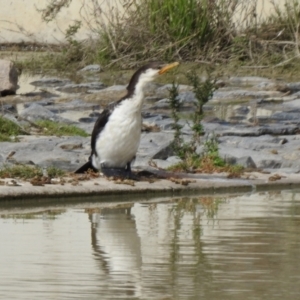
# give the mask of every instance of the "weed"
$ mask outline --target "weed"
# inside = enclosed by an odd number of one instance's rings
[[[13,122],[1,116],[0,117],[0,142],[9,141],[17,141],[16,136],[22,134],[24,134],[24,131],[20,126]]]
[[[173,127],[175,131],[174,136],[173,146],[174,150],[178,156],[182,158],[184,155],[183,144],[183,140],[181,134],[182,125],[179,124],[180,117],[179,116],[179,111],[181,107],[181,103],[178,99],[179,92],[178,94],[178,85],[176,85],[174,81],[169,91],[169,103],[171,111],[171,116],[174,122]]]
[[[201,122],[203,115],[203,106],[210,98],[215,88],[215,84],[214,83],[209,76],[205,81],[201,82],[195,71],[192,71],[187,74],[188,81],[192,84],[194,93],[195,93],[196,102],[194,102],[193,114],[191,115],[191,119],[189,125],[193,132],[192,139],[188,142],[184,142],[182,135],[182,125],[178,123],[180,122],[179,112],[182,105],[178,97],[178,87],[174,82],[169,92],[169,100],[171,111],[171,116],[174,121],[173,127],[175,131],[174,136],[174,140],[173,145],[175,153],[182,159],[186,161],[198,161],[198,156],[195,152],[198,145],[200,141],[200,137],[203,133]]]
[[[47,168],[47,173],[50,178],[61,177],[65,175],[66,173],[66,172],[54,166],[52,166]]]
[[[40,120],[35,123],[42,128],[43,128],[43,134],[47,135],[66,136],[81,136],[85,137],[89,136],[85,131],[75,126],[71,125],[69,125],[48,120]]]
[[[41,167],[35,166],[21,165],[17,165],[9,166],[7,165],[0,169],[0,178],[18,178],[26,180],[36,178],[42,178],[43,176],[43,171]],[[49,178],[61,177],[65,175],[67,173],[66,172],[53,166],[46,168],[46,174],[47,172]]]
[[[209,139],[205,142],[204,147],[205,156],[207,156],[211,161],[214,166],[220,167],[224,167],[226,164],[224,160],[220,157],[219,152],[218,143],[216,137],[213,136],[213,137]]]
[[[5,166],[1,169],[0,170],[0,178],[12,178],[29,179],[34,177],[37,176],[41,177],[43,174],[41,167],[22,165],[15,165],[13,166]]]
[[[192,130],[193,134],[190,141],[184,143],[182,132],[182,125],[179,124],[180,120],[179,112],[181,105],[178,95],[178,87],[174,82],[169,92],[169,100],[171,111],[171,115],[174,122],[174,136],[173,147],[175,154],[179,156],[183,161],[178,164],[169,169],[175,171],[198,172],[201,173],[228,172],[230,177],[238,177],[243,172],[243,168],[238,166],[230,166],[223,160],[219,153],[218,142],[215,136],[212,137],[204,143],[204,154],[197,154],[196,150],[200,143],[200,138],[203,134],[203,129],[201,123],[203,116],[203,105],[210,99],[215,88],[215,80],[212,80],[209,75],[205,81],[201,81],[195,72],[193,71],[187,74],[188,81],[192,84],[196,99],[191,117],[191,122],[190,126]]]

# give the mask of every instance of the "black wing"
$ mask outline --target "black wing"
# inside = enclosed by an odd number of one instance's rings
[[[123,100],[128,99],[129,95],[129,92],[127,92],[127,94],[119,100],[115,102],[113,102],[107,105],[107,106],[102,112],[98,118],[94,126],[91,139],[91,147],[92,151],[91,155],[94,154],[98,155],[97,154],[95,151],[96,142],[97,138],[101,132],[108,121],[109,118],[113,111]]]
[[[96,154],[95,150],[96,142],[97,138],[103,129],[107,122],[111,113],[112,112],[108,109],[104,109],[98,118],[94,126],[91,139],[91,144],[92,154],[94,153]]]

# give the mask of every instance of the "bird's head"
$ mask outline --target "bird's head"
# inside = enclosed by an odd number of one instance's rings
[[[179,63],[177,62],[166,64],[159,62],[151,62],[146,65],[145,65],[136,71],[132,77],[127,88],[129,94],[133,93],[138,89],[142,89],[146,83],[153,81],[154,79],[170,70],[179,65]]]

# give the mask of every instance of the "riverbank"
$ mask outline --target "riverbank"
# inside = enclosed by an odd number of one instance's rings
[[[233,165],[243,166],[245,170],[238,179],[230,179],[226,173],[202,174],[168,174],[168,179],[155,177],[145,178],[138,182],[126,181],[110,181],[104,177],[83,179],[68,176],[53,178],[53,182],[45,181],[24,181],[17,177],[1,179],[1,199],[53,197],[66,197],[100,195],[98,196],[133,194],[213,193],[217,192],[250,191],[257,189],[270,189],[300,187],[300,144],[299,131],[300,83],[262,77],[223,76],[218,79],[219,89],[215,91],[212,98],[204,107],[205,117],[202,123],[205,133],[196,151],[201,155],[206,141],[213,137],[217,141],[221,158]],[[3,116],[13,121],[21,127],[27,129],[39,119],[59,122],[77,127],[83,130],[89,135],[99,114],[105,105],[122,97],[127,89],[125,83],[132,72],[123,73],[115,77],[116,84],[108,86],[100,80],[105,76],[100,66],[92,65],[78,72],[82,78],[81,83],[77,83],[68,78],[51,77],[47,76],[41,77],[27,78],[26,92],[1,98]],[[2,142],[0,152],[0,167],[27,165],[43,169],[54,167],[71,173],[86,161],[90,152],[90,137],[68,136],[45,136],[36,128],[32,128],[31,135],[17,135],[18,142]],[[173,152],[172,143],[174,137],[173,124],[167,99],[170,85],[157,82],[147,86],[143,117],[143,130],[141,142],[134,167],[137,173],[146,170],[156,173],[166,170],[181,161]],[[189,140],[193,133],[189,124],[189,117],[195,97],[191,86],[182,83],[179,87],[179,98],[182,104],[181,114],[184,118],[180,121],[185,140]],[[22,92],[22,77],[19,84]]]
[[[175,176],[171,179],[162,179],[138,181],[110,181],[106,178],[96,178],[83,181],[76,181],[73,177],[65,178],[63,183],[59,180],[54,184],[46,184],[43,186],[34,186],[29,182],[8,178],[0,181],[2,185],[0,187],[0,202],[16,200],[43,201],[42,199],[62,199],[66,200],[70,199],[79,198],[85,201],[97,197],[97,201],[107,201],[107,197],[117,197],[119,201],[123,198],[129,198],[137,196],[148,197],[188,195],[199,195],[249,192],[262,191],[272,191],[296,188],[300,188],[300,174],[289,174],[281,172],[266,174],[255,172],[243,174],[242,179],[228,179],[226,174],[211,174],[213,175],[202,174],[182,176],[182,178],[176,178]]]

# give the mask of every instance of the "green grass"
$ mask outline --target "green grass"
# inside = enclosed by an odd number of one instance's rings
[[[84,130],[72,125],[69,125],[52,121],[46,120],[40,120],[35,123],[42,128],[43,128],[43,134],[45,135],[66,136],[80,136],[85,137],[90,136]]]
[[[54,166],[52,166],[47,168],[47,173],[50,178],[61,177],[65,175],[66,173],[66,172]]]
[[[0,117],[0,142],[10,141],[14,141],[16,140],[12,138],[20,134],[24,133],[24,131],[15,123],[1,116]]]
[[[0,170],[0,178],[17,178],[26,180],[38,177],[40,178],[43,176],[43,172],[42,168],[37,166],[19,165],[15,165],[11,166],[5,166],[1,169]],[[52,166],[47,168],[46,169],[49,178],[61,177],[63,176],[67,173],[66,172],[62,170]]]
[[[40,167],[23,165],[16,165],[12,166],[5,166],[1,169],[0,170],[0,178],[11,178],[30,179],[36,177],[34,176],[42,177],[43,175],[42,169]]]

